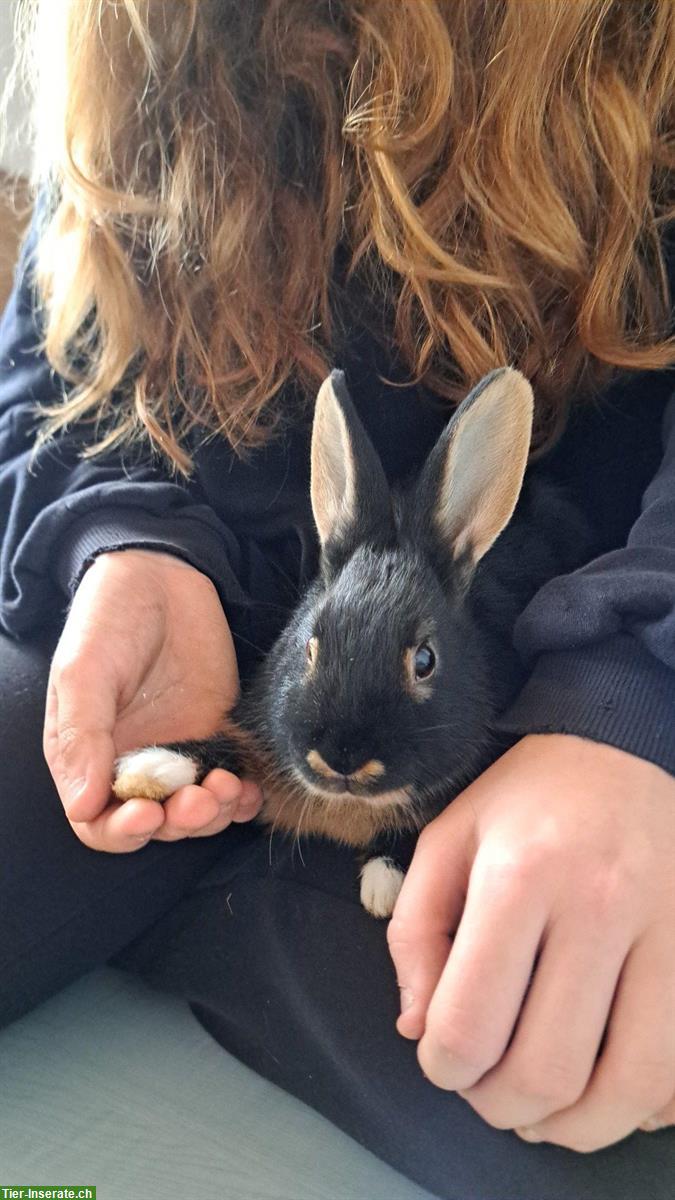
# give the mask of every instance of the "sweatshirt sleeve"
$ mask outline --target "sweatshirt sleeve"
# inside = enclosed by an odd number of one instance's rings
[[[515,646],[532,673],[520,694],[502,718],[499,727],[511,734],[563,732],[614,745],[675,773],[675,396],[667,406],[664,422],[664,454],[661,466],[644,494],[641,512],[624,547],[605,554],[573,573],[553,579],[540,590],[518,620],[515,630]]]
[[[125,461],[122,455],[88,460],[81,458],[86,435],[75,427],[33,454],[38,405],[56,399],[64,388],[51,369],[41,346],[40,310],[32,280],[35,232],[26,241],[13,292],[0,324],[0,625],[9,635],[20,636],[57,618],[84,571],[96,555],[107,550],[137,547],[165,551],[179,556],[212,578],[225,606],[246,606],[250,600],[239,579],[241,549],[235,536],[205,501],[197,484],[177,482],[153,459]]]

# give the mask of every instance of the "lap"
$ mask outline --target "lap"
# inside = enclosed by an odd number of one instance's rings
[[[480,1200],[667,1200],[675,1161],[675,1138],[669,1134],[637,1135],[618,1146],[586,1158],[550,1147],[524,1145],[512,1134],[490,1130],[457,1097],[435,1090],[417,1069],[414,1047],[396,1036],[397,990],[385,942],[385,927],[360,909],[352,853],[318,842],[303,844],[302,851],[274,841],[271,865],[268,837],[246,826],[227,830],[217,838],[151,845],[134,855],[108,856],[83,848],[68,826],[41,753],[41,732],[46,679],[54,639],[46,636],[27,645],[0,640],[0,1023],[20,1014],[85,971],[113,957],[155,983],[186,998],[214,1037],[256,1070],[301,1098],[381,1157],[440,1196]]]
[[[250,832],[240,827],[212,839],[199,839],[173,844],[152,844],[133,855],[113,856],[88,850],[78,841],[66,820],[42,754],[42,727],[47,678],[56,635],[47,633],[29,642],[15,642],[0,635],[0,1006],[0,1024],[8,1022],[94,966],[102,964],[172,906],[236,840],[250,838]]]
[[[359,905],[352,853],[324,843],[303,842],[302,853],[283,843],[270,844],[261,842],[241,848],[209,872],[191,893],[121,956],[121,964],[187,999],[204,1025],[223,1046],[287,1091],[291,1091],[382,1158],[439,1196],[462,1200],[661,1200],[671,1196],[675,1138],[669,1134],[635,1135],[622,1144],[588,1157],[550,1146],[525,1144],[510,1132],[498,1132],[485,1125],[458,1096],[439,1091],[422,1078],[413,1047],[395,1033],[398,993],[386,945],[385,924],[367,915]]]

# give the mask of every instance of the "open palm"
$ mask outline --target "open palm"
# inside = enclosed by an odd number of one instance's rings
[[[71,824],[82,841],[93,848],[116,851],[132,850],[152,837],[164,840],[217,832],[233,820],[249,819],[259,807],[259,789],[223,771],[213,771],[203,787],[182,788],[163,806],[147,800],[133,800],[121,805],[109,798],[113,759],[121,752],[153,742],[205,736],[213,731],[238,694],[238,674],[232,638],[216,589],[202,573],[170,556],[146,551],[127,551],[101,555],[82,578],[55,655],[49,683],[45,732],[45,754]]]

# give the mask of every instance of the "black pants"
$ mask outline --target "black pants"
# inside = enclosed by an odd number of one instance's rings
[[[359,906],[352,856],[332,846],[306,842],[300,850],[273,843],[253,827],[234,827],[215,838],[151,845],[131,856],[111,856],[89,851],[70,832],[41,756],[41,723],[50,641],[21,646],[0,639],[0,1021],[7,1022],[91,968],[110,960],[185,998],[215,1039],[254,1069],[311,1105],[372,1151],[439,1196],[471,1200],[670,1200],[675,1176],[675,1134],[637,1134],[615,1147],[585,1157],[547,1145],[529,1145],[485,1125],[459,1097],[437,1090],[423,1079],[415,1061],[415,1048],[395,1034],[397,994],[383,927]]]

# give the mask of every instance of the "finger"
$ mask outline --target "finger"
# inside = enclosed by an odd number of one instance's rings
[[[260,811],[263,801],[263,794],[259,785],[254,780],[241,780],[241,792],[237,806],[233,813],[232,820],[237,823],[243,823],[253,819]]]
[[[222,768],[215,768],[203,780],[200,786],[210,791],[221,806],[228,806],[234,813],[244,798],[248,799],[250,788],[245,789],[243,782],[238,776]]]
[[[605,1046],[588,1087],[577,1104],[533,1126],[516,1131],[530,1141],[548,1141],[580,1151],[591,1151],[610,1145],[631,1133],[643,1122],[670,1103],[675,1083],[675,966],[671,930],[650,931],[633,949],[624,967],[614,1003]]]
[[[218,802],[218,809],[216,817],[206,825],[186,834],[191,837],[209,837],[221,832],[232,822],[240,823],[252,819],[258,812],[262,802],[262,797],[259,787],[251,781],[241,781],[229,772],[217,768],[205,778],[201,786],[214,795]]]
[[[513,1040],[501,1061],[474,1086],[461,1094],[490,1125],[504,1129],[533,1124],[574,1103],[583,1093],[592,1074],[626,951],[626,935],[610,938],[604,930],[593,931],[575,919],[555,924],[547,937],[521,1013]]]
[[[221,804],[210,790],[196,785],[189,785],[177,790],[164,804],[164,822],[155,835],[155,840],[168,842],[194,836],[213,823],[218,823],[218,830],[224,828],[230,823],[231,817],[232,802]]]
[[[449,954],[451,937],[460,919],[465,897],[474,835],[474,821],[470,807],[458,801],[422,832],[388,927],[388,944],[397,974],[402,1009],[396,1028],[404,1037],[417,1038],[422,1037],[428,1005]]]
[[[114,691],[105,681],[100,670],[92,670],[85,661],[80,660],[66,668],[54,668],[49,682],[44,735],[44,752],[67,815],[72,822],[88,821],[98,816],[108,803],[115,751],[112,736],[116,718],[116,700]]]
[[[262,804],[262,792],[260,787],[255,781],[248,779],[242,779],[225,769],[215,768],[203,780],[200,786],[212,792],[220,805],[228,805],[232,810],[234,819],[248,820],[259,811]],[[245,815],[239,818],[240,809]]]
[[[464,910],[448,960],[429,1005],[425,1032],[417,1051],[422,1069],[435,1085],[451,1090],[470,1087],[501,1059],[510,1039],[522,1005],[549,910],[546,886],[516,865],[489,861],[485,855],[477,857],[472,871]]]
[[[112,802],[100,815],[88,822],[70,822],[74,831],[83,844],[94,850],[112,853],[129,853],[137,850],[147,843],[164,821],[164,815],[162,807],[159,803],[144,799],[133,799],[122,803]]]

